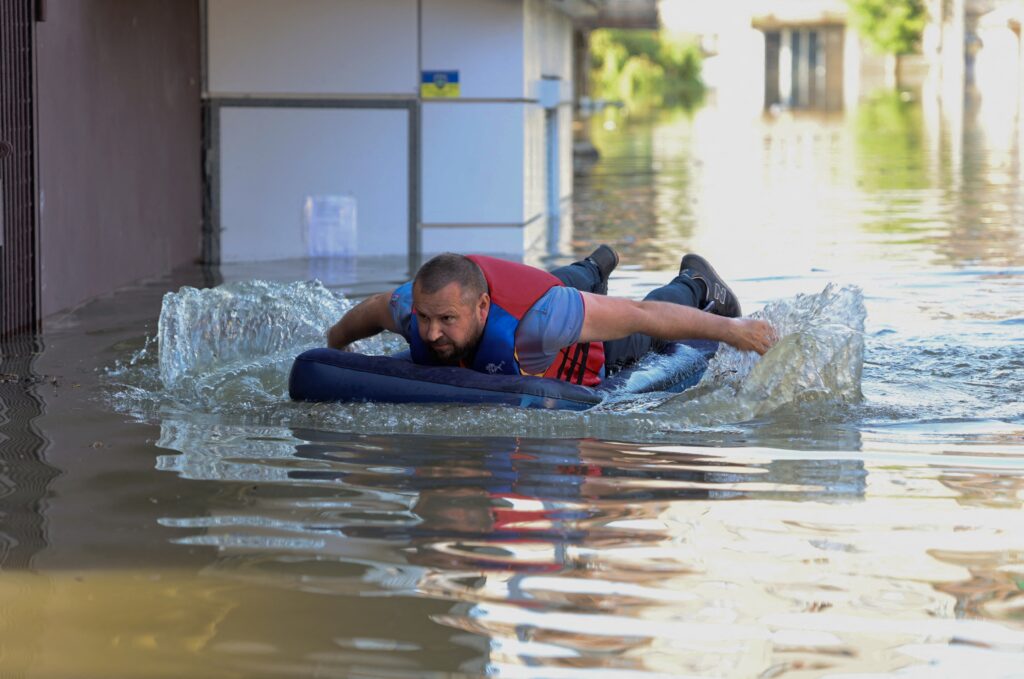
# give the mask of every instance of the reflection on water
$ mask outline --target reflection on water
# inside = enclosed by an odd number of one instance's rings
[[[752,448],[652,447],[589,440],[557,441],[507,438],[365,437],[306,430],[259,430],[237,427],[190,427],[177,422],[159,443],[176,447],[159,465],[195,480],[243,482],[233,501],[194,516],[163,520],[163,525],[193,529],[177,543],[215,545],[219,556],[202,574],[219,581],[333,597],[424,597],[448,604],[428,624],[488,639],[481,658],[450,670],[484,667],[499,675],[584,676],[600,667],[654,675],[755,676],[768,667],[892,671],[921,656],[950,667],[971,660],[980,644],[995,659],[1024,652],[1024,632],[989,622],[958,620],[967,606],[984,618],[1011,622],[1020,615],[1019,571],[984,566],[995,554],[1021,554],[1024,536],[1006,524],[1005,508],[1019,510],[1024,499],[1024,463],[970,450],[969,473],[1003,489],[1001,501],[965,506],[964,499],[986,495],[984,489],[949,489],[966,471],[960,460],[935,456],[918,465],[913,453],[876,459]],[[377,641],[387,648],[410,643],[401,624]],[[211,435],[220,443],[212,455],[206,442]],[[341,657],[333,669],[350,667]]]
[[[40,676],[137,676],[139,666],[202,676],[421,676],[428,671],[515,676],[591,676],[598,671],[655,676],[757,676],[766,671],[892,672],[913,663],[928,662],[939,676],[953,676],[979,660],[993,676],[1012,675],[1024,650],[1020,592],[1024,536],[1006,517],[1024,502],[1024,463],[995,446],[966,447],[956,456],[943,449],[853,455],[740,447],[652,446],[586,440],[365,436],[306,430],[170,422],[161,427],[159,468],[184,477],[179,499],[160,521],[172,549],[213,548],[199,573],[176,570],[68,571],[5,578],[0,589],[10,615],[47,621],[44,636],[31,626],[10,630],[7,667],[41,667]],[[211,497],[194,490],[212,484],[219,490]],[[125,596],[131,605],[100,604]]]
[[[54,381],[52,376],[40,376],[35,372],[33,364],[39,349],[33,342],[12,340],[0,346],[0,472],[0,571],[30,567],[34,557],[46,545],[44,520],[40,510],[50,483],[59,472],[43,458],[47,442],[36,421],[43,411],[43,400],[31,391],[33,386]]]
[[[1024,643],[1024,402],[1022,197],[1017,129],[982,109],[936,110],[928,103],[881,96],[847,117],[782,116],[742,122],[715,108],[597,126],[593,137],[604,156],[577,176],[575,254],[599,240],[611,240],[624,255],[611,292],[638,297],[670,275],[688,249],[706,254],[734,285],[747,311],[763,313],[785,327],[786,340],[761,362],[726,351],[712,368],[712,382],[674,399],[610,401],[591,413],[525,413],[517,410],[285,403],[282,371],[291,352],[315,343],[352,294],[384,289],[407,274],[397,269],[345,278],[376,266],[361,262],[335,273],[345,295],[316,284],[231,283],[211,292],[185,291],[170,300],[158,329],[159,297],[123,293],[72,315],[50,335],[45,370],[64,375],[58,386],[30,392],[50,409],[40,424],[52,473],[30,509],[34,528],[8,530],[33,550],[33,568],[0,573],[0,674],[42,677],[476,676],[539,677],[1019,676]],[[271,266],[226,279],[288,278]],[[376,353],[395,348],[394,338],[372,345]],[[5,469],[26,471],[5,453]]]
[[[918,101],[882,93],[845,115],[794,112],[752,120],[709,106],[692,113],[666,110],[645,121],[616,120],[622,113],[614,108],[590,122],[590,135],[604,156],[598,163],[583,163],[577,171],[574,236],[583,250],[593,242],[611,242],[626,250],[626,262],[664,270],[676,268],[680,253],[691,249],[714,256],[735,278],[800,274],[814,270],[872,273],[891,266],[903,271],[940,266],[1021,267],[1024,263],[1024,236],[1019,228],[1022,211],[1020,134],[1015,112],[998,117],[981,101],[955,117],[927,96]]]

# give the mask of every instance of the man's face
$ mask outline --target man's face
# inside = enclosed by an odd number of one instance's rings
[[[417,320],[420,338],[440,364],[456,365],[473,354],[481,336],[486,322],[490,301],[488,293],[477,295],[467,294],[458,283],[452,283],[432,294],[423,293],[416,285],[413,290],[413,305]]]

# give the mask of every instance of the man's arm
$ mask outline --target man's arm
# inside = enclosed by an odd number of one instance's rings
[[[585,308],[584,318],[579,342],[588,342],[614,340],[639,332],[662,340],[705,339],[725,342],[741,350],[752,350],[764,355],[778,340],[774,328],[765,321],[741,318],[727,318],[673,303],[654,301],[637,301],[582,292]]]
[[[384,330],[400,332],[389,308],[391,293],[380,293],[368,297],[346,313],[328,332],[328,347],[336,349],[343,349],[352,342],[375,335]]]

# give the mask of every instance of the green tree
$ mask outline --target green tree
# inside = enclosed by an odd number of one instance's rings
[[[887,80],[891,87],[899,87],[899,69],[901,56],[913,53],[917,50],[924,29],[927,23],[927,12],[923,0],[847,0],[850,21],[858,32],[875,51],[887,56],[886,68]]]
[[[690,38],[660,31],[622,30],[600,29],[592,32],[590,38],[592,92],[595,97],[623,101],[631,105],[659,104],[664,101],[690,106],[699,102],[703,93],[703,84],[700,78],[702,57],[699,46]]]

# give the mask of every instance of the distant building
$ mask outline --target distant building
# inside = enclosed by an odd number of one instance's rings
[[[413,264],[421,255],[451,249],[521,256],[532,243],[544,242],[547,219],[557,217],[572,194],[571,129],[576,58],[582,47],[579,31],[602,25],[657,26],[655,0],[77,0],[0,0],[4,31],[0,129],[0,336],[136,279],[164,274],[177,265],[200,259],[208,264],[303,257],[311,251],[308,224],[354,226],[349,238],[332,241],[331,247],[359,255],[408,256]]]
[[[845,16],[836,6],[842,2],[818,6],[813,11],[781,16],[772,12],[755,15],[752,19],[752,26],[764,36],[764,103],[766,107],[803,108],[822,110],[841,110],[843,105],[844,51],[846,40]]]
[[[1024,75],[1024,46],[1022,42],[1022,27],[1024,23],[1024,0],[966,0],[965,16],[967,79],[981,90],[991,94],[1009,95],[1015,98],[1021,95],[1021,80]]]
[[[878,88],[889,86],[884,56],[874,53],[847,22],[848,10],[845,0],[735,0],[727,4],[709,5],[693,0],[661,0],[661,11],[667,28],[699,35],[706,53],[704,78],[719,103],[728,108],[752,112],[768,109],[808,109],[830,111],[842,110]],[[921,54],[904,56],[901,63],[901,85],[918,88],[930,72],[945,71],[945,77],[963,81],[965,0],[924,0],[930,20],[922,38]]]

